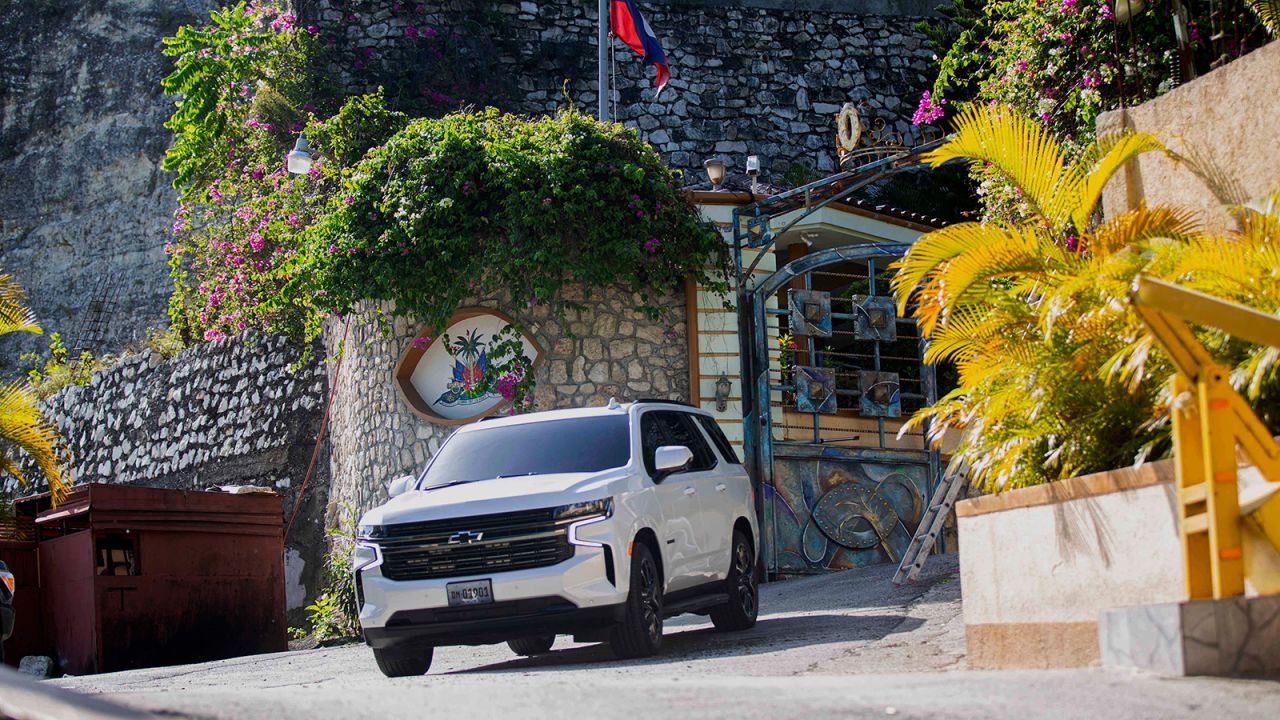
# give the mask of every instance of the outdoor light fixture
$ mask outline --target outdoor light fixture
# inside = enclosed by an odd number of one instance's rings
[[[728,399],[731,388],[731,382],[723,371],[715,384],[716,386],[715,392],[716,408],[718,412],[726,412]]]
[[[300,133],[296,142],[294,149],[287,154],[287,171],[292,174],[303,175],[307,174],[311,167],[312,163],[312,159],[307,139],[304,133]]]
[[[749,155],[746,161],[746,173],[751,179],[751,193],[756,193],[759,187],[758,178],[760,174],[760,163],[759,156],[755,155]]]
[[[726,162],[722,159],[712,158],[704,161],[704,166],[713,190],[719,190],[723,182],[725,176]]]

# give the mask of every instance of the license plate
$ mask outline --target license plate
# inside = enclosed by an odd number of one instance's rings
[[[449,606],[466,606],[493,603],[492,584],[490,579],[454,583],[446,585]]]

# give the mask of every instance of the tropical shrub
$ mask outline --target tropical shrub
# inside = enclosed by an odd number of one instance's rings
[[[1192,213],[1174,208],[1141,206],[1100,224],[1094,214],[1104,183],[1137,153],[1162,150],[1157,138],[1137,132],[1101,138],[1072,163],[1063,145],[1037,120],[1004,107],[973,106],[957,118],[957,135],[927,158],[933,164],[959,159],[999,169],[1026,198],[1031,217],[1018,223],[960,223],[922,236],[899,263],[893,285],[903,312],[913,302],[922,333],[931,340],[926,359],[957,364],[959,387],[911,418],[913,428],[929,421],[933,441],[949,431],[963,432],[955,457],[971,466],[976,482],[990,491],[1019,487],[1126,465],[1168,452],[1169,366],[1124,300],[1138,272],[1174,281],[1273,313],[1280,311],[1280,219],[1273,209],[1243,211],[1241,230],[1222,237],[1207,236]],[[1254,401],[1275,430],[1280,424],[1273,405],[1277,394],[1277,351],[1248,345],[1207,330],[1200,335],[1213,352],[1236,367],[1232,381]]]
[[[26,485],[30,479],[20,466],[20,456],[25,456],[35,465],[56,503],[64,499],[70,480],[64,473],[65,459],[61,450],[59,432],[45,418],[36,404],[38,398],[27,382],[12,381],[0,385],[0,475],[9,475],[21,485]],[[0,275],[0,336],[14,332],[43,333],[33,313],[26,305],[26,292],[8,275]]]
[[[466,297],[495,296],[515,306],[545,304],[561,321],[576,305],[568,288],[587,294],[604,287],[623,287],[641,296],[641,308],[656,317],[655,292],[667,292],[691,274],[710,286],[725,289],[723,242],[678,190],[679,180],[634,130],[596,121],[570,107],[550,117],[523,118],[489,109],[416,119],[389,108],[381,92],[350,98],[339,104],[320,94],[333,92],[312,70],[317,45],[310,28],[296,29],[293,17],[261,3],[215,12],[209,28],[183,28],[165,47],[177,60],[165,88],[179,97],[170,125],[176,136],[165,165],[175,171],[183,193],[168,249],[175,288],[170,307],[171,323],[188,339],[214,339],[255,327],[312,339],[328,317],[347,314],[363,300],[384,301],[396,314],[425,323],[434,337]],[[310,138],[314,160],[308,176],[289,175],[283,158],[299,128]],[[533,380],[514,355],[503,377],[517,407],[528,394]]]

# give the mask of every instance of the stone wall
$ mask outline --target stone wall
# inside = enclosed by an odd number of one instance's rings
[[[760,154],[764,173],[778,181],[794,163],[825,172],[834,169],[834,117],[845,101],[865,102],[864,122],[882,121],[907,134],[915,100],[928,81],[933,54],[912,24],[933,12],[933,0],[871,0],[864,2],[829,0],[646,0],[639,5],[664,45],[672,75],[669,87],[655,100],[654,70],[616,40],[616,119],[634,127],[674,166],[689,173],[690,182],[702,181],[702,159],[723,156],[741,173],[747,154]],[[586,0],[375,2],[368,0],[309,0],[299,3],[303,23],[315,23],[325,43],[331,43],[337,59],[329,71],[357,92],[388,86],[393,101],[411,104],[415,99],[434,98],[441,104],[490,103],[512,111],[534,114],[552,112],[570,100],[594,114],[597,100],[597,3]]]
[[[613,290],[582,301],[586,309],[580,317],[571,315],[567,329],[551,318],[546,305],[517,311],[492,298],[463,304],[501,309],[524,325],[546,353],[536,373],[535,410],[605,404],[609,399],[662,398],[688,400],[688,366],[684,293],[673,291],[660,303],[665,312],[661,322],[650,321],[636,308],[639,301],[628,293]],[[352,315],[340,367],[333,363],[328,371],[336,387],[330,421],[332,452],[329,524],[345,506],[364,510],[385,500],[387,481],[417,471],[456,427],[431,423],[414,416],[399,395],[392,375],[399,357],[421,330],[416,324],[397,318],[384,328],[375,321],[371,305]],[[326,330],[325,341],[330,354],[336,357],[343,346],[344,324],[332,322]]]
[[[48,329],[60,331],[68,344],[107,353],[141,337],[146,327],[163,325],[170,287],[163,249],[177,198],[159,164],[171,137],[162,125],[171,108],[158,86],[169,67],[159,42],[182,24],[200,22],[223,0],[43,0],[39,2],[0,1],[0,204],[0,266],[30,290],[34,308]],[[760,154],[766,175],[778,180],[795,163],[827,171],[832,167],[833,115],[845,100],[867,101],[867,115],[903,129],[931,58],[911,23],[932,11],[934,0],[646,0],[640,4],[667,49],[674,79],[659,101],[653,99],[652,72],[624,47],[617,44],[617,116],[638,129],[672,163],[701,181],[701,162],[708,155],[726,156],[740,172],[747,153]],[[396,101],[427,97],[438,111],[466,102],[489,103],[518,112],[543,113],[572,101],[594,112],[596,93],[595,3],[588,0],[493,2],[489,0],[386,1],[380,0],[297,0],[298,12],[335,38],[339,61],[333,69],[355,91],[387,83]],[[41,345],[39,337],[7,337],[2,358]],[[109,300],[100,333],[92,328],[92,303]],[[393,68],[408,84],[395,84],[379,68]],[[410,26],[422,29],[417,39],[405,36]],[[405,14],[423,6],[422,20]]]
[[[293,512],[320,427],[327,385],[320,348],[314,348],[311,359],[295,370],[303,349],[278,337],[252,337],[218,341],[184,351],[169,361],[150,351],[123,359],[120,363],[93,376],[89,385],[67,387],[40,403],[47,417],[60,428],[72,457],[75,483],[106,482],[178,489],[200,489],[228,485],[252,485],[272,488],[284,497],[285,521]],[[325,540],[323,520],[329,482],[329,443],[322,443],[314,471],[286,544],[286,601],[292,611],[318,595]]]
[[[1234,220],[1225,207],[1255,200],[1280,189],[1280,149],[1274,117],[1280,112],[1280,97],[1271,88],[1280,73],[1280,41],[1273,42],[1137,107],[1102,114],[1097,122],[1099,133],[1127,128],[1156,133],[1171,149],[1190,162],[1179,162],[1157,153],[1147,153],[1128,165],[1106,188],[1103,207],[1110,218],[1144,201],[1149,205],[1173,205],[1196,210],[1209,227],[1220,230],[1234,226]]]
[[[177,196],[160,164],[171,134],[162,126],[173,106],[160,93],[159,83],[170,65],[160,51],[160,39],[173,33],[180,25],[206,19],[216,0],[42,0],[38,2],[0,1],[0,182],[0,271],[12,274],[31,293],[31,302],[47,331],[59,331],[70,346],[90,341],[98,351],[110,351],[141,338],[147,326],[163,326],[170,289],[163,247]],[[84,327],[90,302],[105,297],[112,301],[102,335]],[[28,349],[42,342],[34,336],[20,334],[6,338],[3,357],[15,359],[14,343]]]

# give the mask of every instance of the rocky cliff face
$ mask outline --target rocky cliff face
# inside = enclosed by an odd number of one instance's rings
[[[161,39],[183,24],[202,21],[219,0],[0,0],[0,268],[24,283],[47,330],[61,331],[67,344],[107,352],[140,338],[148,326],[164,326],[170,285],[163,249],[177,199],[159,163],[171,137],[163,125],[171,106],[158,87],[169,63],[160,53]],[[668,90],[655,101],[650,68],[617,42],[616,118],[633,126],[693,183],[702,180],[701,163],[708,156],[728,157],[732,172],[741,172],[747,154],[760,154],[766,179],[797,178],[834,168],[834,114],[846,100],[864,103],[863,117],[906,132],[910,97],[924,82],[930,54],[911,24],[929,11],[935,0],[645,0],[640,6],[665,44],[674,77]],[[420,3],[365,0],[296,0],[299,15],[325,35],[335,52],[331,74],[353,92],[384,85],[395,100],[412,109],[416,100],[436,109],[483,102],[526,114],[552,111],[570,99],[589,110],[595,108],[596,9],[591,0],[440,0]],[[0,362],[12,364],[17,346],[36,347],[39,338],[5,339]]]
[[[159,164],[170,137],[162,125],[171,107],[158,88],[169,62],[160,54],[160,40],[181,25],[208,17],[213,0],[0,0],[0,189],[0,270],[14,275],[31,293],[33,306],[48,331],[60,331],[69,345],[85,342],[100,350],[116,348],[140,337],[147,326],[163,326],[170,287],[163,247],[176,196]],[[90,306],[96,300],[106,300],[100,328],[92,328]],[[12,343],[1,354],[11,359]]]

